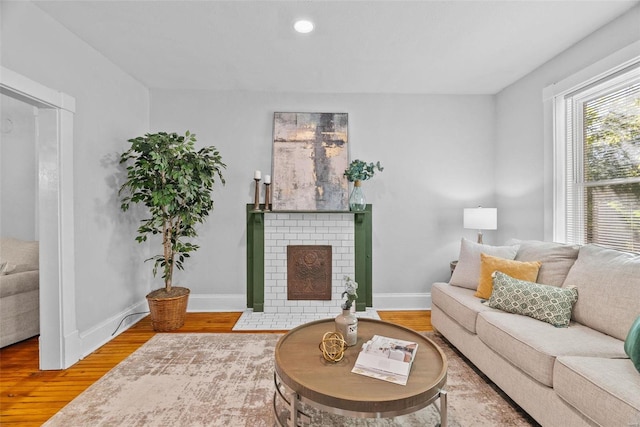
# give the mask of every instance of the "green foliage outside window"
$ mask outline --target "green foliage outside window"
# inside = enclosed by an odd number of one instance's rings
[[[640,82],[613,93],[584,103],[583,117],[584,121],[583,135],[584,139],[584,182],[586,189],[586,242],[602,243],[628,250],[640,251],[640,96]],[[604,203],[618,214],[616,220],[609,217],[601,219],[608,222],[611,227],[625,227],[631,231],[631,239],[623,242],[599,241],[598,234],[604,226],[599,221],[596,207],[597,203]]]

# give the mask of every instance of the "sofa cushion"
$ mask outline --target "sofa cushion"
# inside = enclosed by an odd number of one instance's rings
[[[629,359],[616,359],[592,357],[576,357],[566,356],[557,358],[553,377],[554,389],[559,396],[574,407],[599,425],[616,426],[633,426],[640,424],[640,374],[634,370],[632,363]]]
[[[536,282],[548,285],[561,286],[578,256],[580,246],[550,242],[545,242],[533,240],[522,240],[512,239],[506,244],[514,244],[519,246],[515,259],[519,261],[540,261],[542,264],[540,268]]]
[[[601,357],[626,358],[623,341],[599,332],[578,323],[572,322],[569,328],[556,328],[549,324],[524,316],[497,311],[485,311],[478,314],[476,328],[478,337],[490,348],[539,382],[549,387],[553,387],[553,369],[556,357],[567,355]]]
[[[0,298],[4,298],[6,297],[39,289],[39,270],[34,270],[7,275],[0,276]],[[1,302],[0,306],[2,306]]]
[[[3,296],[0,302],[0,323],[1,327],[0,340],[0,348],[26,339],[39,334],[40,319],[39,314],[39,294],[38,289],[26,292],[22,292],[9,296]],[[19,274],[0,277],[0,282],[3,282],[5,278],[13,278]],[[22,273],[25,274],[37,274],[37,271]]]
[[[6,261],[15,266],[13,273],[36,270],[39,268],[39,241],[26,241],[13,238],[2,238],[0,241],[0,252],[3,261]]]
[[[640,372],[640,315],[634,322],[631,328],[628,333],[625,343],[624,348],[626,353],[630,358],[634,364],[635,368]]]
[[[551,324],[557,327],[567,327],[570,321],[572,308],[578,297],[576,288],[560,288],[516,279],[496,270],[494,281],[494,288],[488,303],[490,307],[517,314],[528,316]]]
[[[455,286],[445,283],[434,283],[431,292],[432,304],[438,307],[450,317],[471,333],[476,333],[476,320],[478,312],[487,311],[493,311],[493,309],[483,304],[478,298],[474,297],[474,291],[472,290]]]
[[[577,260],[569,272],[562,287],[575,286],[578,290],[579,298],[574,307],[573,319],[587,326],[620,339],[624,340],[633,322],[640,312],[640,255],[627,253],[590,244],[581,247]]]
[[[535,282],[541,264],[537,261],[525,262],[505,259],[488,255],[481,252],[481,258],[480,277],[477,291],[474,296],[481,298],[487,299],[491,296],[493,285],[493,272],[499,271],[514,278],[528,281]]]
[[[518,247],[517,245],[507,246],[494,246],[479,244],[463,238],[461,242],[461,247],[457,265],[450,280],[451,285],[463,287],[470,289],[477,290],[479,281],[481,260],[479,255],[482,253],[506,259],[512,259],[515,257]]]

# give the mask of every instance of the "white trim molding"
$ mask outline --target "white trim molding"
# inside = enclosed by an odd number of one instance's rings
[[[187,311],[190,312],[243,312],[246,308],[246,294],[190,294]]]
[[[566,180],[566,170],[565,166],[567,158],[565,142],[566,121],[564,114],[564,102],[567,95],[581,87],[585,87],[594,84],[606,76],[614,74],[638,65],[640,61],[640,40],[623,48],[578,72],[560,81],[545,87],[542,92],[544,116],[545,183],[544,194],[545,212],[550,212],[550,215],[545,215],[544,235],[545,240],[561,242],[566,242],[566,193],[564,184]]]
[[[83,358],[89,355],[102,346],[110,341],[116,336],[124,332],[143,318],[149,313],[148,305],[145,299],[137,303],[101,322],[97,325],[79,335],[79,339],[81,343],[81,357]]]
[[[38,140],[38,210],[40,254],[40,369],[65,369],[81,359],[81,344],[77,328],[75,289],[75,273],[73,179],[73,124],[75,108],[75,99],[63,93],[46,87],[4,67],[0,67],[0,93],[15,98],[40,109],[38,116],[39,135]]]
[[[373,309],[378,310],[431,310],[431,293],[374,293],[373,298]]]

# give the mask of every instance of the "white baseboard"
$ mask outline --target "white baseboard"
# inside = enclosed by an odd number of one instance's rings
[[[86,331],[79,334],[79,353],[73,363],[87,356],[108,342],[116,336],[128,329],[146,315],[149,311],[148,305],[146,299],[133,305]],[[188,312],[219,312],[230,311],[241,312],[246,309],[246,295],[240,294],[206,295],[202,294],[191,294],[189,297]],[[135,313],[143,313],[138,315]]]
[[[90,354],[139,321],[146,314],[132,315],[136,313],[148,313],[149,310],[146,299],[130,306],[121,312],[109,318],[90,329],[79,334],[80,344],[80,358],[83,358]]]
[[[90,329],[79,334],[79,344],[80,358],[84,358],[139,321],[149,311],[146,299],[131,306]],[[189,296],[188,312],[243,312],[246,308],[246,294],[223,294],[219,295],[203,294],[193,294]],[[428,310],[431,306],[431,293],[389,293],[387,294],[376,294],[373,298],[373,308],[377,310]]]
[[[209,294],[190,294],[187,311],[190,312],[243,312],[247,307],[247,298],[245,294],[219,294],[215,295]]]
[[[373,308],[377,310],[430,310],[431,306],[431,293],[377,293],[373,295]]]
[[[213,312],[236,311],[242,311],[246,310],[246,294],[223,294],[219,295],[203,294],[193,294],[189,296],[188,312]],[[383,310],[429,310],[431,306],[431,293],[389,293],[387,294],[375,294],[373,298],[373,308]]]

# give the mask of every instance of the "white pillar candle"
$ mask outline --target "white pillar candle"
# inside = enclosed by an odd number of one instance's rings
[[[257,170],[256,170],[254,174],[254,179],[259,180],[261,179],[261,171]]]
[[[264,182],[266,184],[270,184],[271,182],[271,176],[269,175],[265,175]]]

